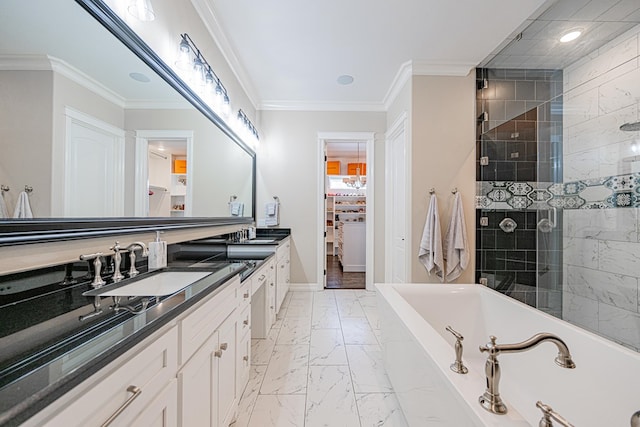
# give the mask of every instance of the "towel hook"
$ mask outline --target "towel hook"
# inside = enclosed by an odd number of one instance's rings
[[[10,191],[10,190],[9,186],[3,184],[1,185],[0,186],[0,191],[2,192],[6,192]]]
[[[456,194],[458,191],[457,187],[454,187],[451,192],[453,193],[451,194]]]
[[[276,203],[280,203],[279,198],[278,196],[273,196],[273,198]]]
[[[433,195],[435,192],[435,188],[431,187],[433,188],[430,188],[429,193],[431,195]]]
[[[230,198],[230,202],[228,203],[231,203],[235,201],[236,199],[237,201],[237,196],[235,195],[231,195]]]
[[[25,185],[24,190],[25,192],[29,194],[33,192],[33,187],[28,185]]]

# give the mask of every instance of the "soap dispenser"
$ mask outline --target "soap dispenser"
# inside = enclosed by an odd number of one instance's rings
[[[167,266],[167,241],[160,241],[160,231],[156,231],[156,240],[149,243],[148,252],[148,271],[159,269]]]

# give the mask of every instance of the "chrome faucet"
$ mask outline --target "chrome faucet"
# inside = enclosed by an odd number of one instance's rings
[[[559,337],[549,333],[538,333],[527,340],[514,344],[496,344],[496,336],[490,336],[491,341],[484,346],[480,346],[480,351],[489,353],[485,366],[485,370],[487,387],[483,395],[479,396],[479,401],[482,407],[491,412],[497,414],[507,414],[507,408],[500,397],[499,388],[499,384],[501,372],[497,356],[502,353],[515,353],[529,350],[541,343],[545,341],[549,341],[555,344],[558,349],[558,354],[554,361],[561,367],[572,369],[576,367],[567,346]]]
[[[148,256],[148,249],[144,242],[134,242],[129,245],[125,248],[129,252],[130,268],[128,272],[129,277],[135,277],[139,272],[135,267],[136,254],[135,253],[136,249],[141,249],[141,254],[143,257]]]

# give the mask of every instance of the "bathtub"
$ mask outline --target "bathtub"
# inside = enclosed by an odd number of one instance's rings
[[[382,332],[381,337],[385,367],[409,425],[418,427],[429,426],[537,426],[542,412],[535,406],[538,400],[548,405],[577,427],[604,426],[628,426],[633,413],[639,410],[640,354],[555,318],[483,286],[477,285],[403,284],[376,284]],[[484,367],[487,356],[479,351],[479,346],[489,343],[489,335],[496,335],[498,344],[519,343],[539,332],[554,333],[566,342],[576,365],[576,369],[565,369],[556,365],[557,346],[547,341],[526,352],[498,355],[502,373],[499,392],[509,411],[504,415],[492,414],[481,407],[477,399],[486,389]],[[463,361],[470,371],[465,375],[456,374],[448,368],[455,360],[454,346],[455,338],[444,328],[449,325],[464,336]]]

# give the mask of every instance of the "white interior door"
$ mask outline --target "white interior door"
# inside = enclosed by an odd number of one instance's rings
[[[124,131],[111,126],[81,113],[67,111],[64,181],[64,217],[95,217],[124,216]]]
[[[406,227],[406,147],[404,125],[400,125],[397,131],[391,136],[390,143],[391,158],[390,166],[391,214],[390,222],[391,226],[391,252],[390,278],[393,283],[402,283],[406,282],[407,274],[407,243],[406,238],[407,234]]]

